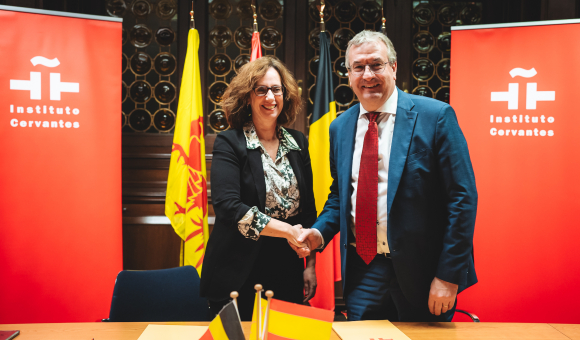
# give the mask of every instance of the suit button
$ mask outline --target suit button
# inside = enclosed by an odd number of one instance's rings
[[[344,248],[347,249],[347,244],[343,244]]]

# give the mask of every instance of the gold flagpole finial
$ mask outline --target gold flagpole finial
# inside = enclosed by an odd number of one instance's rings
[[[238,318],[241,322],[241,319],[239,315],[239,306],[238,308],[237,298],[239,297],[239,293],[236,291],[232,291],[230,294],[230,296],[232,299],[234,303],[238,317]]]
[[[381,8],[382,16],[382,22],[381,31],[385,36],[387,35],[386,28],[386,19],[384,15],[384,2],[383,4],[383,8]]]
[[[254,32],[258,32],[258,28],[257,17],[256,8],[255,3],[254,5],[255,0],[252,0],[252,5],[251,5],[253,13],[253,30]]]
[[[191,5],[192,3],[192,8],[190,12],[191,19],[190,20],[190,29],[195,29],[194,12],[194,4],[192,0]]]
[[[319,11],[320,21],[320,30],[321,32],[325,32],[324,14],[324,10],[325,6],[324,0],[320,0],[320,5],[315,6],[317,7]]]

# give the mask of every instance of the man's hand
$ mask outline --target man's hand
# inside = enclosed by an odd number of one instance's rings
[[[435,277],[431,284],[428,303],[429,309],[431,313],[438,316],[452,309],[456,298],[458,289],[458,285],[445,281]]]
[[[305,296],[303,302],[306,302],[313,298],[315,294],[317,286],[317,281],[315,267],[313,266],[308,266],[308,264],[303,273],[304,287],[304,292]]]
[[[302,230],[304,230],[300,224],[292,226],[288,229],[290,229],[287,237],[286,237],[289,244],[292,249],[298,254],[299,258],[303,258],[310,255],[310,250],[308,247],[307,243],[299,242],[297,238],[301,236]]]

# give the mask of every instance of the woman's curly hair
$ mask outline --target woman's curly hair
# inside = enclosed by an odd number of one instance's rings
[[[285,125],[293,123],[302,107],[302,101],[299,95],[298,86],[292,74],[284,65],[280,60],[272,56],[264,56],[241,67],[238,74],[233,78],[222,98],[221,106],[225,112],[228,122],[231,128],[236,129],[242,128],[245,123],[251,119],[251,115],[252,110],[249,104],[249,100],[251,93],[259,80],[262,79],[270,68],[274,68],[278,73],[281,79],[281,84],[284,90],[284,102],[282,111],[278,117],[277,122],[280,125]]]

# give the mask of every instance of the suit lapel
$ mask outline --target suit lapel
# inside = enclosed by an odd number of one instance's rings
[[[346,200],[346,207],[350,207],[350,198],[352,194],[352,189],[351,182],[353,157],[357,124],[360,111],[360,104],[357,104],[344,113],[344,115],[349,115],[343,124],[338,136],[334,137],[340,139],[340,147],[337,154],[334,155],[335,168],[336,166],[339,177],[339,184],[342,189],[340,194],[341,200]],[[350,209],[345,209],[345,214],[350,215]]]
[[[397,89],[398,93],[398,100],[397,111],[389,161],[388,180],[387,205],[387,213],[390,214],[391,207],[403,172],[417,116],[417,112],[411,111],[414,106],[414,104],[407,94]]]
[[[259,202],[260,203],[259,210],[263,212],[265,208],[265,202],[266,190],[264,173],[260,149],[247,149],[248,159],[248,163],[251,169],[258,196]],[[244,143],[246,142],[245,137],[241,136],[244,138]]]

